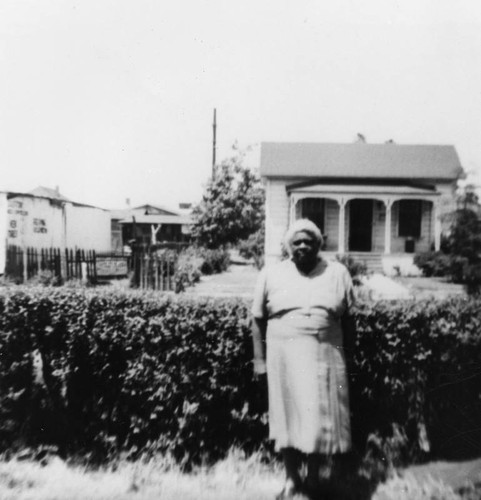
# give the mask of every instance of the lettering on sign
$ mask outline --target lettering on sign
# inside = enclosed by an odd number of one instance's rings
[[[10,227],[13,229],[17,228],[17,221],[15,220],[11,220],[10,223]]]
[[[8,214],[26,216],[30,213],[26,210],[24,210],[24,203],[19,201],[14,201],[10,200],[8,204]]]
[[[17,230],[8,230],[8,237],[11,238],[17,238],[18,233]]]
[[[33,229],[34,233],[37,233],[44,234],[48,232],[45,219],[34,218],[33,221],[34,228]]]
[[[105,257],[97,256],[96,261],[96,268],[98,276],[127,276],[128,272],[127,259],[126,257]]]

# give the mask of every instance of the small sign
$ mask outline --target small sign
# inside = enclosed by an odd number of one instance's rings
[[[96,256],[96,268],[97,276],[105,276],[116,277],[127,276],[128,272],[127,257],[121,257],[123,256],[115,257],[117,256],[108,257]]]

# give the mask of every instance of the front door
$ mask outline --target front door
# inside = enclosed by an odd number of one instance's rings
[[[357,251],[370,252],[372,248],[372,230],[373,208],[373,200],[359,199],[349,201],[349,251]]]

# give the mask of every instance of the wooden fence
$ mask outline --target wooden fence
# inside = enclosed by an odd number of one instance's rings
[[[60,281],[64,281],[74,279],[81,279],[96,282],[96,258],[95,251],[91,251],[66,249],[63,251],[58,248],[34,248],[30,247],[24,248],[12,245],[7,247],[5,275],[19,282],[24,282],[36,276],[43,271],[49,271]]]
[[[130,269],[132,273],[132,282],[133,286],[144,289],[149,289],[163,291],[175,291],[175,275],[177,267],[178,255],[178,251],[170,249],[164,249],[134,248],[130,260]]]

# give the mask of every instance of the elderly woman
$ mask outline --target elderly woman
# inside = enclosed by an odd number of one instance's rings
[[[269,399],[269,419],[270,437],[282,454],[286,472],[286,482],[277,499],[288,499],[300,492],[314,494],[320,488],[320,468],[334,455],[346,453],[351,447],[349,406],[346,367],[343,349],[343,333],[341,324],[352,302],[352,281],[346,268],[341,263],[326,261],[319,256],[322,236],[316,225],[306,218],[295,222],[286,234],[285,242],[290,258],[263,270],[258,279],[252,308],[253,318],[254,371],[257,375],[267,372]],[[304,480],[300,472],[303,461],[307,461],[307,474]]]

